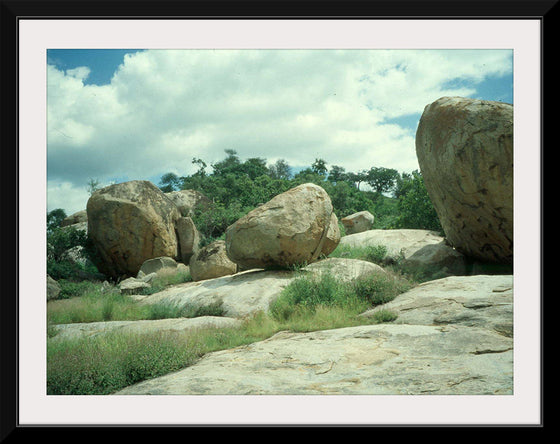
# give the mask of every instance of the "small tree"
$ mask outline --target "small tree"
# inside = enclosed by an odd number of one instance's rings
[[[397,170],[380,167],[372,167],[366,174],[366,181],[373,189],[373,190],[379,194],[392,190],[395,186],[397,179],[399,176]]]
[[[292,178],[292,170],[288,163],[283,159],[279,159],[272,165],[268,166],[268,174],[274,179],[279,179],[288,180]]]
[[[313,172],[322,176],[326,176],[328,171],[326,166],[326,162],[322,159],[318,158],[316,158],[314,163],[312,164],[311,168]]]
[[[100,184],[99,180],[91,178],[89,178],[86,187],[87,190],[90,195],[91,196],[96,190],[100,189]]]

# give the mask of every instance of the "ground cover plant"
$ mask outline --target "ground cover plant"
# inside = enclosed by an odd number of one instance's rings
[[[393,321],[396,315],[387,311],[381,311],[376,317],[368,318],[357,316],[362,312],[378,304],[391,300],[398,294],[414,285],[401,277],[388,273],[380,273],[354,283],[343,283],[328,273],[323,273],[318,277],[311,277],[301,273],[284,291],[273,305],[270,313],[260,312],[245,320],[241,328],[205,329],[181,333],[132,334],[114,333],[101,337],[47,341],[47,394],[108,394],[140,381],[156,377],[192,365],[203,355],[214,351],[232,348],[268,338],[277,332],[287,330],[299,332],[319,330]],[[149,311],[137,311],[133,316],[149,316]],[[211,315],[219,314],[219,307],[214,307]],[[171,317],[177,316],[177,312],[167,311]],[[208,313],[191,312],[191,315],[204,315]]]

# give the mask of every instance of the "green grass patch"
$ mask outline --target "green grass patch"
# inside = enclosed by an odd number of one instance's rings
[[[268,338],[280,331],[306,332],[393,321],[397,316],[386,310],[381,310],[372,317],[363,317],[358,315],[374,306],[390,301],[399,293],[411,287],[410,283],[401,277],[390,273],[377,273],[355,282],[342,282],[329,273],[314,275],[303,273],[287,286],[279,297],[272,305],[269,313],[260,312],[246,319],[241,328],[203,329],[177,333],[167,333],[125,334],[117,332],[98,337],[62,340],[47,340],[47,394],[92,395],[110,394],[135,383],[179,370],[193,364],[204,354],[245,345]],[[218,315],[222,313],[222,308],[219,304],[202,308],[186,307],[179,308],[163,304],[148,306],[141,306],[124,296],[111,292],[98,296],[85,311],[90,313],[88,319],[99,317],[123,318],[123,314],[128,312],[127,319],[158,319],[164,317]],[[77,300],[82,304],[93,298],[86,296],[55,302],[68,304]],[[91,316],[96,309],[100,315]],[[73,310],[75,318],[79,310]]]
[[[359,247],[355,247],[344,244],[339,244],[333,252],[328,257],[364,260],[378,264],[382,264],[387,254],[387,248],[383,245],[376,245]]]

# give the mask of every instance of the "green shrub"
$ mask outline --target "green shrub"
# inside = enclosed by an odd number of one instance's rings
[[[329,273],[323,273],[318,276],[309,276],[304,274],[296,278],[286,286],[279,297],[271,304],[270,311],[271,316],[278,321],[283,322],[290,320],[291,318],[305,316],[314,313],[318,307],[327,308],[333,307],[345,310],[351,315],[355,315],[373,306],[388,302],[411,287],[410,282],[387,273],[377,273],[365,278],[350,282],[342,282]]]
[[[191,347],[185,335],[167,332],[150,334],[134,335],[110,334],[104,337],[47,342],[47,395],[104,395],[146,379],[157,377],[182,368],[193,363],[200,355],[197,350]]]

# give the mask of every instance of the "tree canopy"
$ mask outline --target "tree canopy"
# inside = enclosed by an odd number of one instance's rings
[[[198,210],[193,217],[197,227],[207,242],[224,235],[228,226],[260,204],[265,203],[277,195],[303,183],[311,182],[323,187],[330,196],[336,215],[341,218],[359,211],[368,211],[375,215],[375,227],[380,229],[401,228],[412,228],[441,230],[437,216],[425,189],[420,171],[399,174],[397,170],[381,167],[374,167],[356,172],[346,171],[342,166],[332,165],[329,171],[326,159],[316,158],[313,164],[293,174],[293,169],[284,158],[268,164],[266,158],[254,157],[242,160],[235,149],[225,149],[226,157],[210,165],[212,172],[207,172],[208,165],[204,160],[196,158],[191,160],[199,169],[189,176],[179,176],[173,173],[163,174],[159,185],[163,192],[184,189],[193,189],[206,195],[213,203],[210,209]],[[371,190],[360,190],[360,184],[370,185]]]

